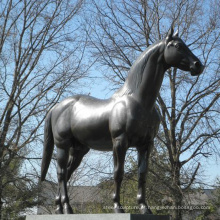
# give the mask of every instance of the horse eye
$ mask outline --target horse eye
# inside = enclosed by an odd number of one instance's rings
[[[174,48],[180,49],[181,48],[181,44],[178,43],[174,45],[176,47]]]

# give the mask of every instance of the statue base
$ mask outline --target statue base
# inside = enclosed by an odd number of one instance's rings
[[[167,215],[151,215],[133,214],[126,213],[124,214],[78,214],[58,215],[30,215],[26,217],[26,220],[104,220],[102,219],[109,220],[171,220],[171,217]]]

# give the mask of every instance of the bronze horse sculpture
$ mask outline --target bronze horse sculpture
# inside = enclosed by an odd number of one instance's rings
[[[67,182],[72,174],[80,164],[84,155],[91,149],[103,151],[113,151],[114,165],[114,178],[115,186],[113,198],[115,213],[123,213],[124,211],[120,203],[120,189],[124,171],[124,164],[126,152],[129,147],[136,147],[138,154],[138,187],[137,200],[142,214],[152,214],[145,200],[145,194],[146,176],[148,168],[148,160],[154,143],[154,139],[158,131],[160,120],[159,115],[155,108],[155,103],[164,77],[165,71],[171,67],[175,67],[185,71],[190,71],[192,76],[197,76],[201,74],[204,68],[202,64],[179,37],[177,33],[173,35],[173,28],[171,28],[165,39],[157,42],[146,49],[137,59],[131,68],[124,84],[110,99],[104,100],[97,99],[86,95],[78,95],[68,98],[57,104],[50,110],[45,119],[44,142],[44,147],[41,172],[41,180],[44,181],[50,162],[55,144],[57,148],[57,161],[58,191],[55,202],[57,207],[56,213],[61,214],[69,214],[73,213],[72,209],[70,205],[67,190]]]

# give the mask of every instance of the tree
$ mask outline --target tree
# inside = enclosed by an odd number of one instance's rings
[[[31,162],[31,157],[35,157],[33,151],[37,151],[36,147],[40,141],[40,136],[42,132],[41,126],[47,111],[65,94],[69,92],[69,87],[86,75],[88,68],[85,61],[82,66],[82,61],[84,56],[86,41],[78,30],[79,26],[77,19],[83,4],[83,0],[68,1],[64,0],[54,1],[49,0],[45,1],[33,1],[35,0],[24,1],[2,0],[0,10],[0,100],[1,104],[0,109],[0,220],[3,216],[3,211],[6,207],[5,200],[6,191],[12,187],[14,191],[19,178],[20,180],[19,184],[29,182],[32,178],[26,178],[27,174],[24,174],[24,165],[22,171],[22,164],[21,159],[29,159]],[[18,160],[20,164],[16,176],[10,168]],[[31,182],[37,184],[37,178]],[[28,187],[27,183],[24,187]]]
[[[163,38],[169,29],[171,24],[175,24],[175,29],[179,30],[179,35],[201,59],[206,67],[204,72],[200,77],[192,78],[189,74],[173,68],[168,70],[157,102],[162,121],[159,133],[157,139],[157,152],[163,152],[166,148],[167,156],[167,168],[166,172],[172,182],[162,180],[168,190],[173,200],[173,204],[176,208],[173,214],[174,219],[182,220],[182,210],[177,208],[183,204],[183,193],[199,182],[200,161],[204,158],[206,158],[213,154],[219,155],[218,145],[220,132],[219,119],[219,99],[220,95],[219,90],[220,79],[219,75],[220,65],[219,61],[220,31],[220,5],[218,1],[206,1],[190,0],[168,1],[166,0],[154,1],[137,0],[131,1],[124,0],[114,1],[107,0],[100,2],[93,0],[93,7],[88,7],[89,17],[84,17],[87,24],[87,31],[90,42],[92,56],[99,61],[99,65],[107,78],[117,88],[124,82],[128,71],[137,56],[148,46],[154,42]],[[160,160],[153,160],[156,165],[160,168]],[[162,178],[156,173],[154,173],[158,180]]]
[[[25,213],[26,209],[31,208],[32,208],[37,205],[38,202],[36,198],[38,193],[38,188],[31,179],[29,175],[21,176],[19,171],[20,171],[23,160],[20,158],[14,158],[6,169],[8,174],[3,177],[2,184],[3,186],[2,199],[4,206],[3,210],[2,211],[2,218],[5,219],[24,219],[23,215],[22,217],[22,212]]]

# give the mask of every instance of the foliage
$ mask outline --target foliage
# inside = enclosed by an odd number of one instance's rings
[[[6,169],[6,175],[4,175],[4,177],[2,181],[2,185],[4,188],[2,195],[3,204],[4,204],[2,208],[2,218],[5,219],[20,219],[22,218],[22,214],[23,212],[24,214],[27,209],[32,208],[38,204],[39,202],[37,198],[38,194],[38,188],[37,184],[33,182],[32,178],[32,176],[25,175],[27,176],[21,176],[20,174],[22,166],[23,160],[19,158],[14,158]]]
[[[211,207],[210,208],[206,210],[195,219],[198,220],[208,220],[217,219],[219,218],[220,210],[220,181],[218,178],[216,182],[215,191],[213,193],[212,197],[208,202],[207,206]]]

